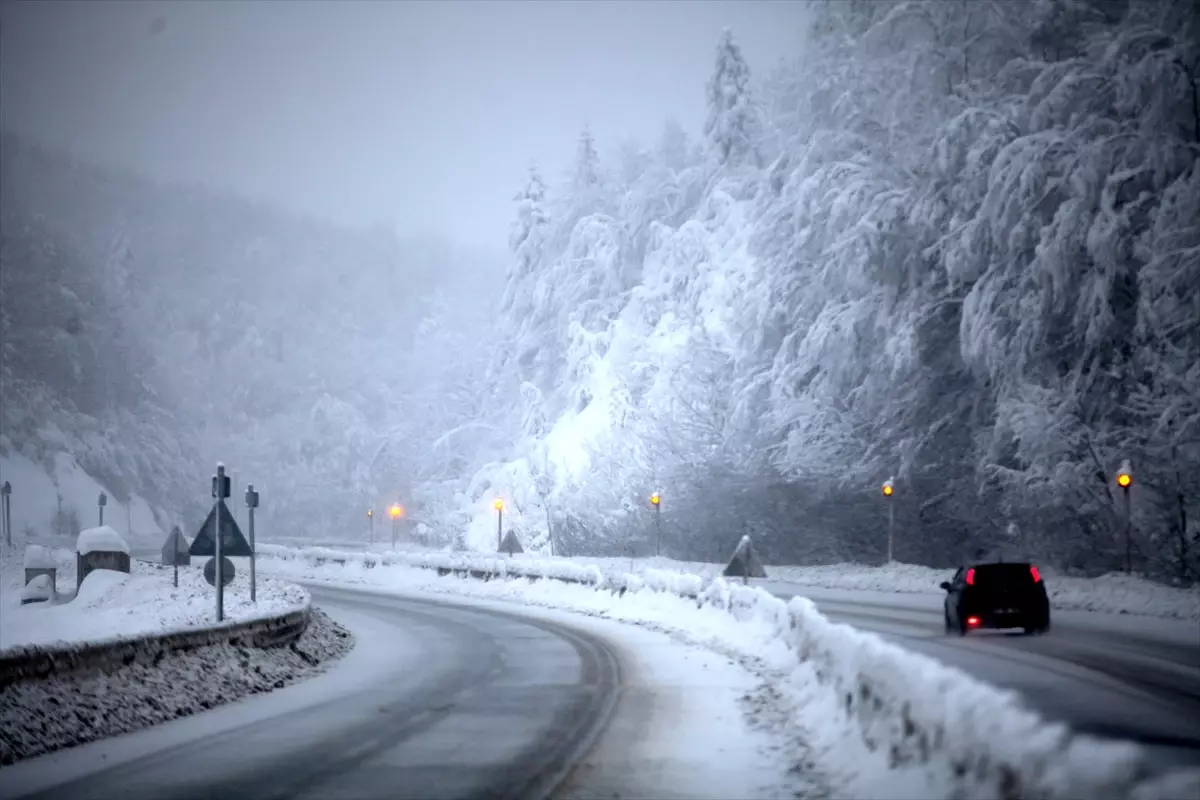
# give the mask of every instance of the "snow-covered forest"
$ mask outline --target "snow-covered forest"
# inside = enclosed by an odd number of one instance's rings
[[[163,525],[180,524],[189,531],[203,519],[209,476],[217,459],[261,491],[265,530],[280,534],[363,535],[368,504],[411,499],[419,483],[440,481],[455,464],[423,457],[439,434],[471,417],[473,409],[454,403],[459,384],[483,369],[477,347],[503,284],[502,252],[478,254],[435,240],[400,240],[388,229],[347,231],[199,188],[152,184],[133,176],[103,170],[5,134],[0,151],[2,180],[0,261],[3,391],[0,450],[23,452],[46,463],[64,449],[120,500],[135,491],[164,511]]]
[[[695,77],[709,104],[706,119],[666,122],[658,142],[597,142],[585,128],[569,176],[530,174],[516,196],[507,275],[485,257],[433,242],[398,241],[388,230],[346,231],[213,194],[103,172],[5,137],[3,144],[3,447],[73,448],[102,477],[181,510],[219,455],[261,486],[276,526],[299,535],[362,537],[364,506],[400,498],[434,542],[495,547],[495,497],[527,547],[596,554],[653,552],[655,525],[649,494],[660,491],[663,551],[683,559],[721,559],[748,532],[769,562],[882,561],[888,510],[880,485],[895,477],[896,558],[938,566],[999,546],[1024,549],[1041,561],[1092,573],[1123,566],[1126,511],[1112,477],[1123,459],[1131,460],[1134,569],[1188,581],[1200,574],[1200,13],[1178,0],[986,2],[832,0],[813,4],[811,34],[791,64],[748,65],[731,33],[718,41],[711,73]]]

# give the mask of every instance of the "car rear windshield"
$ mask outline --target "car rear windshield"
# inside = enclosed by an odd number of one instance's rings
[[[1034,584],[1033,573],[1028,563],[1004,563],[1002,564],[990,564],[976,565],[974,581],[977,586],[1030,586]]]

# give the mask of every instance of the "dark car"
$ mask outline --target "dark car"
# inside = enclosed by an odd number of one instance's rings
[[[941,586],[947,593],[944,602],[945,632],[963,635],[972,630],[1022,628],[1026,634],[1043,634],[1050,629],[1050,605],[1044,582],[1036,566],[1029,563],[985,563],[961,567],[950,582],[942,582]]]

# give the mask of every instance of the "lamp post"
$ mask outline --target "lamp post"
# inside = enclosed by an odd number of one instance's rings
[[[98,508],[99,526],[104,526],[104,510],[107,503],[107,497],[106,493],[102,491],[98,497]]]
[[[392,541],[391,546],[393,551],[395,551],[397,540],[398,521],[403,515],[404,511],[403,506],[397,503],[393,503],[389,509],[389,515],[392,521]]]
[[[1124,459],[1121,464],[1116,475],[1116,483],[1122,490],[1124,498],[1125,512],[1125,572],[1131,575],[1132,567],[1132,523],[1130,490],[1133,482],[1131,465],[1129,459]]]
[[[374,538],[374,520],[373,507],[368,507],[366,514],[369,521],[369,543],[373,546]]]
[[[650,495],[650,502],[654,508],[656,535],[656,543],[655,555],[659,558],[661,551],[661,498],[660,493],[656,491]]]
[[[894,478],[890,478],[882,484],[882,492],[887,501],[889,516],[887,542],[887,563],[892,563],[893,559],[894,525]]]
[[[498,498],[494,501],[493,505],[497,513],[497,552],[501,551],[502,543],[502,520],[504,504],[502,499]]]

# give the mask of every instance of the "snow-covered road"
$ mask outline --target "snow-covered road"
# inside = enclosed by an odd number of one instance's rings
[[[963,670],[991,684],[1019,691],[1030,706],[1047,718],[1066,722],[1078,731],[1142,743],[1163,766],[1193,766],[1200,762],[1200,632],[1192,621],[1161,620],[1065,611],[1055,612],[1052,632],[1039,638],[988,631],[962,638],[944,635],[939,596],[904,596],[880,592],[859,592],[799,586],[777,581],[762,581],[761,587],[782,598],[808,596],[828,618],[876,633],[907,648]]]
[[[639,628],[542,609],[516,612],[510,604],[398,596],[334,587],[311,586],[314,603],[356,634],[359,644],[336,668],[307,682],[149,729],[25,761],[0,771],[0,795],[6,797],[216,797],[325,798],[383,796],[400,798],[541,797],[553,789],[562,797],[624,796],[705,798],[794,796],[810,785],[807,778],[787,774],[792,763],[766,734],[747,729],[740,704],[757,689],[752,675],[721,656]]]

